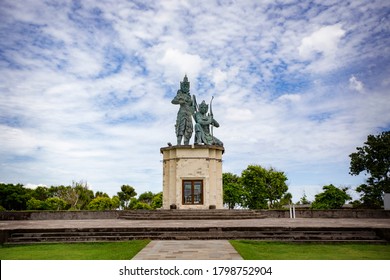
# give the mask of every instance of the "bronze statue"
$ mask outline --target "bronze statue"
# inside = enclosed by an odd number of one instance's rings
[[[196,121],[195,128],[195,144],[215,145],[222,146],[224,145],[218,138],[214,137],[213,132],[213,127],[219,127],[219,123],[214,119],[212,111],[212,99],[210,105],[210,114],[207,114],[208,110],[208,106],[203,99],[199,107],[198,111],[194,115],[195,123]],[[195,102],[195,97],[194,100]],[[211,134],[210,132],[211,129]]]
[[[181,145],[182,140],[184,145],[188,145],[193,132],[193,128],[192,117],[195,121],[195,138],[194,143],[198,145],[214,145],[223,146],[223,143],[213,135],[213,127],[219,127],[219,123],[214,118],[212,110],[212,103],[214,96],[210,102],[210,113],[208,113],[209,106],[203,101],[198,108],[195,95],[191,98],[190,91],[190,84],[186,75],[180,84],[180,88],[171,103],[180,106],[177,116],[175,128],[177,139],[177,145]]]
[[[180,88],[171,103],[181,105],[177,114],[177,118],[175,128],[177,139],[177,145],[181,145],[182,140],[184,136],[184,142],[183,140],[184,145],[188,145],[193,132],[193,128],[192,117],[195,110],[192,98],[189,91],[190,89],[190,84],[186,75],[185,76],[182,82],[180,82]]]

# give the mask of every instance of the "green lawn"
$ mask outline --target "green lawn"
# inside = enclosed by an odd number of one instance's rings
[[[240,240],[230,240],[231,243],[245,260],[251,260],[390,260],[390,245],[360,244],[315,244],[311,243],[303,244],[276,242],[268,242]],[[17,245],[12,245],[0,246],[0,259],[3,260],[130,260],[143,248],[151,241],[147,240],[135,240],[124,242],[93,242],[89,243],[49,244]]]
[[[249,260],[390,260],[390,245],[374,244],[321,244],[305,243],[301,244],[277,242],[268,242],[240,240],[232,240],[231,243],[244,259]]]
[[[93,242],[89,243],[49,244],[17,245],[8,245],[0,247],[0,259],[3,260],[127,260],[131,259],[151,241],[149,240],[133,240],[135,241],[119,242]]]

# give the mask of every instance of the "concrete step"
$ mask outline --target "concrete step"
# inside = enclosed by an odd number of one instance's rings
[[[164,240],[185,240],[230,239],[249,239],[279,241],[302,242],[317,242],[321,243],[332,242],[343,242],[386,243],[387,241],[378,236],[375,230],[358,228],[350,229],[333,229],[325,228],[321,229],[295,228],[281,228],[277,229],[273,228],[243,227],[219,228],[206,227],[202,228],[196,227],[191,228],[100,228],[74,229],[22,230],[14,230],[10,233],[5,244],[23,244],[49,242],[77,242],[100,241],[115,241],[139,239]]]
[[[204,220],[217,219],[221,220],[226,219],[256,219],[265,218],[265,215],[255,211],[251,210],[229,210],[223,209],[225,210],[146,210],[126,211],[118,217],[119,219],[140,220],[169,220],[173,219],[178,220],[182,219],[191,220]]]

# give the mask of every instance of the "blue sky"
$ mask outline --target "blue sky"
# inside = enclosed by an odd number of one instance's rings
[[[191,93],[208,102],[214,95],[213,112],[220,125],[213,133],[225,143],[223,171],[238,174],[250,164],[273,167],[286,173],[290,190],[296,202],[305,192],[311,200],[327,184],[355,187],[364,182],[364,177],[349,175],[349,154],[364,143],[368,134],[377,134],[390,128],[390,20],[390,5],[385,1],[211,1],[122,1],[28,1],[0,0],[0,182],[30,185],[69,185],[74,181],[87,181],[93,190],[115,195],[123,184],[133,185],[138,193],[162,191],[162,168],[160,148],[176,140],[174,126],[178,108],[170,103],[186,73],[191,83]]]

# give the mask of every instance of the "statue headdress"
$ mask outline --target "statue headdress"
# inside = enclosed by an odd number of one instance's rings
[[[186,74],[182,82],[180,82],[180,86],[181,90],[186,89],[187,89],[188,92],[190,88],[190,82],[189,82]]]
[[[201,108],[205,108],[207,112],[208,110],[208,106],[205,102],[204,99],[201,104],[198,106]]]

